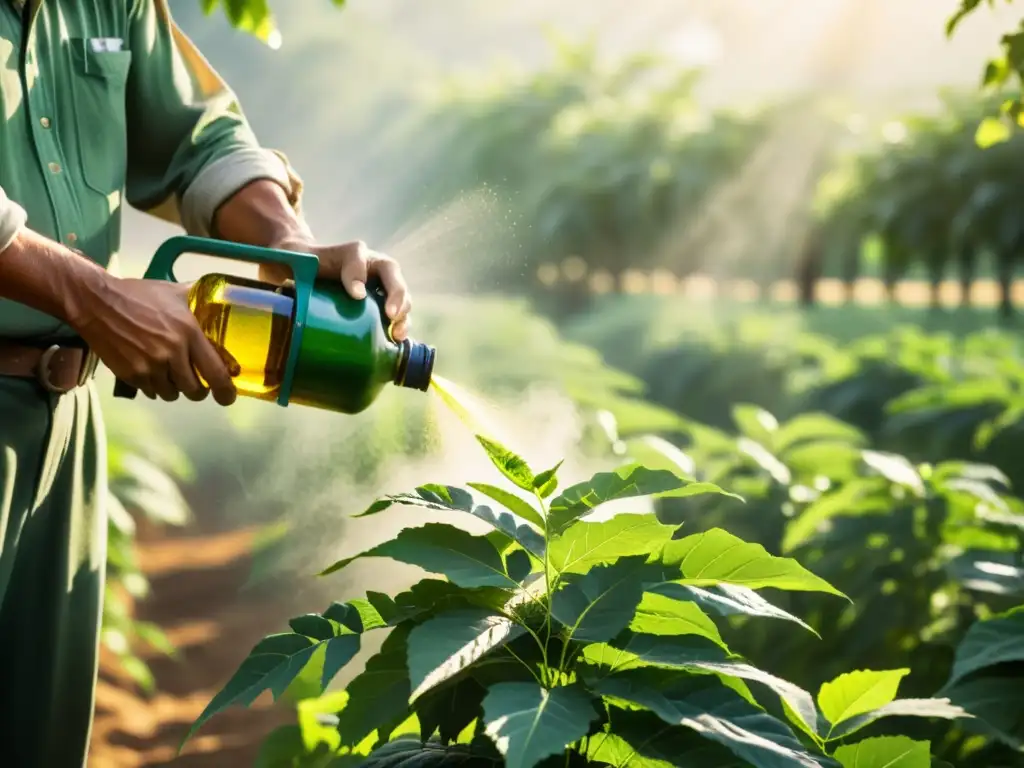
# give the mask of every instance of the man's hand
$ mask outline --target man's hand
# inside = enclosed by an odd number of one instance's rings
[[[340,281],[351,297],[358,299],[366,298],[366,281],[373,276],[381,280],[387,296],[385,311],[391,322],[391,335],[397,342],[407,338],[410,323],[411,297],[398,264],[392,258],[372,250],[363,242],[354,242],[337,245],[318,245],[306,239],[298,240],[284,240],[271,244],[271,248],[315,254],[319,259],[319,277]],[[279,282],[290,277],[290,271],[276,265],[268,265],[261,268],[261,276],[274,282]]]
[[[105,274],[97,289],[90,291],[80,298],[78,310],[67,320],[115,376],[143,392],[147,397],[173,401],[181,394],[194,401],[202,401],[212,390],[215,400],[222,405],[231,405],[238,395],[231,376],[239,373],[238,363],[230,359],[205,337],[188,305],[188,286],[168,282],[117,278]],[[209,390],[196,375],[196,370],[209,385]]]
[[[114,277],[88,259],[24,227],[0,254],[0,297],[12,299],[63,320],[78,333],[111,371],[120,379],[144,392],[148,397],[175,400],[181,392],[193,400],[203,400],[209,392],[196,375],[197,368],[219,404],[228,405],[236,399],[236,391],[230,375],[239,373],[239,364],[205,337],[187,303],[188,287],[168,282],[122,279]]]
[[[312,235],[308,226],[290,205],[283,189],[275,182],[261,179],[248,184],[226,201],[216,213],[213,225],[218,237],[228,240],[277,249],[317,255],[320,260],[319,277],[340,280],[352,298],[361,299],[366,296],[366,281],[373,276],[379,277],[387,294],[386,313],[392,323],[391,334],[397,342],[407,338],[410,323],[411,297],[398,264],[388,256],[373,251],[360,241],[334,245],[319,244]],[[279,283],[291,277],[289,269],[276,265],[265,265],[260,268],[260,278]]]

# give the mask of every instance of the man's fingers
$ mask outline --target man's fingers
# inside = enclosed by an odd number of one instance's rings
[[[198,372],[208,384],[216,402],[224,406],[232,404],[238,395],[228,367],[221,355],[216,348],[197,327],[190,349],[192,359]]]
[[[144,381],[140,381],[137,385],[137,389],[143,393],[149,400],[155,400],[157,396],[153,384],[148,379]]]
[[[153,377],[152,381],[152,385],[157,395],[166,402],[174,402],[179,398],[180,392],[178,388],[172,382],[170,378],[170,369],[165,369],[163,374]]]
[[[203,401],[209,394],[208,388],[204,386],[195,372],[190,359],[188,348],[183,348],[171,368],[171,380],[188,399],[195,402]]]
[[[365,285],[367,278],[368,250],[362,242],[351,246],[354,250],[351,255],[347,255],[342,261],[341,270],[341,281],[349,295],[356,299],[363,299],[366,295],[366,289]]]
[[[386,312],[389,318],[397,324],[405,318],[411,310],[411,299],[405,281],[398,264],[387,257],[379,257],[371,262],[370,271],[380,277],[387,296],[386,307]]]

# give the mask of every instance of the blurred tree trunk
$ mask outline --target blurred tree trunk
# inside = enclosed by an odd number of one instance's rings
[[[958,274],[961,296],[960,303],[962,307],[967,308],[971,307],[971,291],[976,271],[978,252],[974,245],[965,244],[960,247],[957,257]]]
[[[797,276],[800,305],[806,308],[814,307],[816,299],[816,287],[823,274],[824,250],[824,245],[821,227],[815,226],[806,234],[797,267]]]
[[[1013,317],[1012,288],[1017,251],[1022,243],[1018,243],[1017,247],[1003,248],[997,253],[997,267],[1000,297],[999,314],[1003,320],[1009,320]]]
[[[929,284],[930,296],[929,303],[931,311],[936,311],[941,309],[941,284],[944,276],[945,268],[945,264],[944,260],[932,260],[929,265]]]

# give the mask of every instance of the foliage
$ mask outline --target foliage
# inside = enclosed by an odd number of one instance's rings
[[[102,644],[118,658],[123,669],[145,691],[152,692],[154,682],[148,666],[137,653],[140,643],[160,653],[174,655],[174,647],[158,625],[135,618],[132,603],[146,598],[150,585],[140,568],[135,547],[137,520],[160,526],[182,526],[190,520],[189,508],[179,489],[178,481],[189,478],[190,467],[179,451],[166,441],[146,411],[121,404],[117,409],[107,409],[108,448],[108,525],[107,568],[102,623]]]
[[[1017,213],[1022,195],[1020,158],[1024,132],[1014,126],[996,135],[986,117],[995,102],[991,99],[955,99],[950,96],[939,114],[915,116],[887,125],[888,138],[852,153],[823,178],[818,191],[819,224],[829,270],[852,282],[863,270],[862,257],[869,244],[875,243],[883,259],[883,275],[890,284],[916,266],[926,269],[935,289],[951,268],[958,270],[961,282],[967,286],[977,277],[983,258],[990,257],[1001,280],[1008,282],[1017,266],[1024,236]]]
[[[265,42],[271,41],[277,30],[275,19],[270,7],[270,0],[199,0],[199,4],[202,10],[206,15],[211,15],[220,6],[230,24],[234,27],[254,35],[259,39]],[[330,0],[333,5],[341,9],[345,4],[345,0]]]
[[[417,204],[437,209],[471,191],[484,187],[514,224],[514,254],[495,263],[465,265],[480,270],[480,279],[515,288],[535,279],[540,266],[560,264],[569,257],[582,258],[592,270],[618,275],[625,270],[667,265],[680,274],[696,269],[696,248],[680,248],[676,239],[698,216],[708,195],[735,172],[763,138],[770,115],[753,109],[745,112],[709,111],[694,96],[701,72],[679,67],[651,54],[636,54],[611,63],[603,61],[593,40],[576,43],[552,36],[552,63],[535,72],[497,70],[482,80],[445,83],[403,150],[417,164],[416,183],[407,190]]]
[[[939,692],[978,717],[953,729],[903,728],[899,733],[945,745],[935,751],[960,768],[1014,765],[1023,731],[1009,687],[1016,673],[1015,662],[994,662],[1010,682],[1001,688],[987,671],[943,687],[954,668],[954,647],[975,633],[975,622],[1014,608],[1024,592],[1022,472],[1018,458],[1024,409],[1018,408],[1022,367],[1020,339],[1005,332],[929,333],[911,325],[858,337],[847,310],[822,310],[800,321],[827,330],[829,311],[838,315],[828,336],[809,332],[789,318],[751,311],[730,318],[701,309],[641,312],[635,304],[601,306],[600,323],[583,317],[569,337],[587,341],[645,380],[652,399],[688,417],[689,425],[646,438],[617,436],[611,418],[607,438],[622,456],[735,490],[746,500],[663,500],[657,506],[662,520],[683,524],[689,533],[714,526],[798,559],[851,597],[853,606],[813,606],[804,595],[773,600],[778,609],[818,627],[839,627],[840,635],[825,647],[773,624],[737,623],[729,645],[779,675],[808,689],[845,668],[913,668],[906,681],[911,697]]]
[[[861,730],[887,716],[958,719],[966,713],[942,699],[897,699],[905,669],[851,672],[820,685],[817,696],[750,664],[730,649],[708,612],[759,618],[774,615],[761,590],[822,594],[840,604],[841,592],[791,559],[777,557],[716,527],[690,536],[648,513],[603,514],[603,503],[645,496],[661,499],[731,498],[716,485],[685,479],[674,472],[630,462],[557,493],[558,466],[540,473],[492,439],[477,439],[513,491],[473,482],[468,488],[426,484],[412,493],[382,498],[361,514],[374,516],[397,504],[446,512],[487,525],[491,532],[479,536],[443,522],[405,529],[392,539],[336,562],[323,573],[337,572],[359,557],[382,557],[418,567],[443,578],[428,577],[394,598],[377,592],[290,621],[291,631],[262,639],[194,724],[192,733],[226,707],[249,704],[266,689],[278,697],[301,675],[314,674],[321,692],[358,651],[363,633],[390,629],[381,649],[345,690],[300,704],[298,725],[279,730],[267,742],[262,765],[567,765],[886,766],[901,751],[911,755],[906,765],[929,765],[931,745],[918,740],[862,737]]]
[[[1012,488],[1024,488],[1024,472],[1015,456],[1024,425],[1024,407],[1019,399],[1024,381],[1024,353],[1016,335],[995,330],[930,333],[910,324],[858,337],[845,311],[824,333],[801,329],[795,318],[748,310],[734,315],[706,311],[698,307],[670,312],[628,303],[599,308],[600,319],[584,317],[567,335],[601,350],[608,361],[645,381],[647,396],[656,404],[718,429],[733,429],[733,407],[738,403],[757,404],[783,421],[808,411],[827,413],[861,430],[874,448],[905,455],[917,463],[951,459],[994,465],[1008,477]],[[679,431],[661,429],[655,431],[679,437]]]
[[[1013,81],[1018,91],[1024,84],[1024,20],[1017,29],[1002,36],[1000,40],[1000,54],[986,62],[981,81],[982,88],[992,91],[1000,91]],[[1003,100],[1001,107],[1002,117],[990,117],[985,120],[986,132],[994,142],[1003,141],[1010,136],[1010,124],[1024,125],[1021,119],[1022,103],[1020,96]],[[995,7],[997,0],[961,0],[958,9],[949,19],[946,28],[947,36],[952,37],[963,20],[973,14],[985,3],[990,7]],[[1014,0],[1005,0],[1007,4]]]

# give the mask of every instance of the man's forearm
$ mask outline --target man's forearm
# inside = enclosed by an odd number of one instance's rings
[[[313,236],[307,224],[296,212],[289,202],[284,189],[274,181],[261,179],[248,184],[223,203],[214,215],[214,234],[221,239],[264,247],[286,247],[299,248],[313,242]],[[260,269],[260,277],[278,282],[291,276],[287,270],[271,265]]]
[[[85,305],[97,306],[97,301],[102,302],[109,276],[100,266],[60,244],[49,239],[23,226],[8,247],[0,252],[0,297],[12,300],[57,318],[74,326],[81,318]]]

